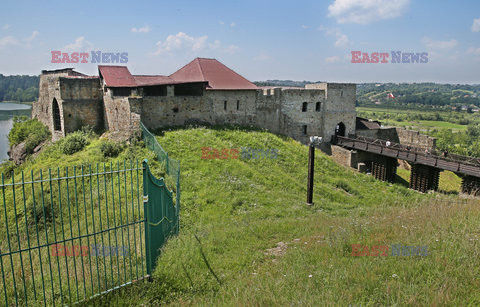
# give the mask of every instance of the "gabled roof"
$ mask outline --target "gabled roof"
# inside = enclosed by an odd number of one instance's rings
[[[179,82],[189,82],[208,81],[207,89],[222,90],[254,90],[258,89],[257,86],[252,83],[220,62],[215,59],[201,58],[197,58],[192,61],[171,75],[170,77]]]
[[[99,65],[98,67],[99,71],[99,75],[103,78],[108,88],[109,87],[136,87],[137,84],[134,78],[130,73],[126,66],[109,66]]]

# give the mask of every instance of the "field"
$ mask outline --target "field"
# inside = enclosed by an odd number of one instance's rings
[[[357,107],[358,116],[381,121],[384,126],[397,126],[426,133],[434,129],[438,130],[443,129],[450,129],[454,132],[465,131],[469,124],[476,124],[480,123],[480,114],[472,114],[462,113],[445,110],[436,110],[432,109],[420,110],[404,109],[400,108],[372,107]],[[431,120],[436,118],[440,120]]]
[[[306,180],[308,148],[289,138],[277,136],[263,131],[232,128],[200,128],[158,131],[157,139],[172,158],[181,160],[182,176],[181,229],[179,235],[170,239],[163,249],[151,282],[142,281],[80,304],[95,306],[156,306],[160,304],[183,305],[350,305],[476,305],[480,303],[478,267],[480,263],[478,255],[480,226],[480,200],[456,196],[457,181],[445,180],[440,187],[450,194],[422,194],[408,189],[401,179],[397,185],[382,182],[339,165],[329,157],[317,150],[313,207],[306,204]],[[17,174],[42,169],[113,161],[101,155],[101,140],[94,137],[86,148],[72,155],[64,155],[55,144],[34,160],[30,160],[20,168],[12,168]],[[278,156],[248,159],[240,154],[237,159],[202,159],[204,146],[219,149],[278,149]],[[163,172],[151,153],[140,145],[126,147],[113,162],[131,158],[149,158],[156,175]],[[371,255],[361,248],[360,256],[352,256],[352,245],[368,246],[386,246],[389,256]],[[393,256],[395,244],[426,248],[427,254]],[[399,170],[400,178],[408,179],[408,171]],[[18,211],[19,220],[23,220],[22,211]]]
[[[409,190],[401,184],[388,184],[335,164],[330,158],[317,151],[313,207],[305,205],[307,148],[290,139],[276,136],[265,132],[222,129],[190,128],[164,132],[157,138],[172,157],[182,162],[182,206],[180,235],[170,240],[163,250],[152,282],[138,283],[90,302],[94,305],[138,305],[155,306],[161,304],[184,305],[357,305],[452,305],[480,303],[478,266],[480,262],[478,255],[480,223],[479,200],[460,198],[456,195],[422,194]],[[225,148],[275,148],[279,150],[278,159],[201,159],[202,147]],[[367,246],[387,246],[392,254],[392,244],[411,246],[428,246],[428,256],[352,256],[352,243]]]

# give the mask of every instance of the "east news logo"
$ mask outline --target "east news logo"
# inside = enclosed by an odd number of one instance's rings
[[[114,53],[103,53],[100,51],[91,51],[90,53],[82,52],[81,53],[77,52],[68,53],[59,51],[51,51],[51,63],[128,63],[128,52]],[[88,59],[92,59],[89,61]]]
[[[414,53],[407,53],[399,51],[391,51],[391,53],[379,52],[374,52],[370,54],[365,52],[357,51],[351,51],[352,57],[351,63],[428,63],[428,52]]]

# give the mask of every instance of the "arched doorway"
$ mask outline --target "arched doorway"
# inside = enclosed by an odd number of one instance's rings
[[[346,128],[344,123],[342,122],[341,122],[337,124],[335,128],[335,136],[345,136]]]
[[[57,101],[55,98],[53,99],[52,108],[53,122],[53,126],[55,131],[61,131],[61,122],[59,106]]]

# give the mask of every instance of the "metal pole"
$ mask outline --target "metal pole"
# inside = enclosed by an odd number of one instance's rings
[[[312,142],[309,147],[308,171],[307,195],[307,204],[312,205],[313,205],[313,189],[314,169],[315,145]]]

